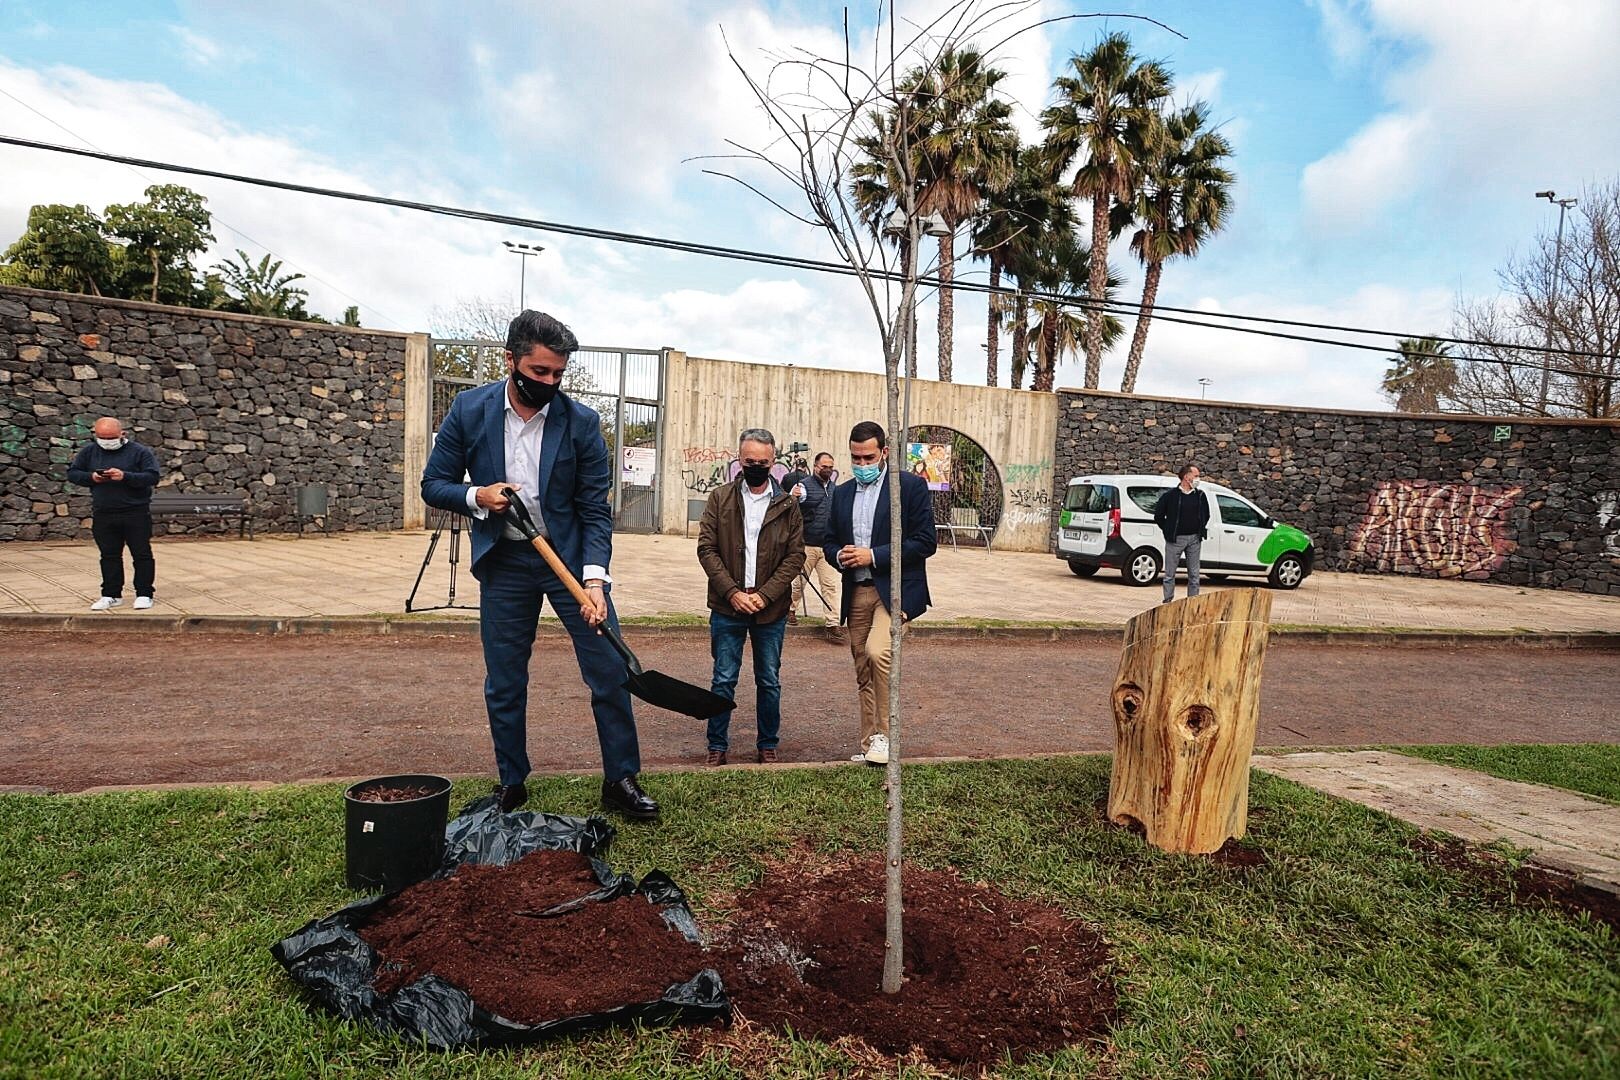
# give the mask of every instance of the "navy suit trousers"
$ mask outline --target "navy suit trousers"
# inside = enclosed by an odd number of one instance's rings
[[[626,683],[626,665],[608,641],[585,623],[576,600],[531,545],[501,540],[479,565],[481,636],[486,666],[485,699],[500,781],[508,785],[520,783],[531,773],[526,742],[527,693],[530,661],[543,599],[547,599],[570,634],[580,672],[590,690],[605,779],[611,783],[640,771],[639,744]],[[609,598],[609,623],[617,630],[618,623]]]

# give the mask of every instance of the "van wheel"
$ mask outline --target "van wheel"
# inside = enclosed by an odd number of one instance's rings
[[[1305,577],[1304,562],[1298,553],[1289,552],[1279,557],[1269,573],[1268,580],[1273,587],[1289,590],[1297,589]]]
[[[1149,586],[1161,579],[1163,568],[1162,558],[1152,548],[1141,548],[1134,552],[1122,570],[1122,575],[1127,584],[1138,587]]]
[[[1088,578],[1094,576],[1100,568],[1094,564],[1085,563],[1075,560],[1068,561],[1069,570],[1077,576],[1084,578]]]

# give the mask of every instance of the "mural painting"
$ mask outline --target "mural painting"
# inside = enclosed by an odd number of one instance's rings
[[[1507,518],[1523,487],[1485,487],[1467,484],[1412,480],[1380,483],[1369,495],[1366,512],[1350,533],[1345,560],[1347,568],[1477,580],[1488,578],[1517,547]]]

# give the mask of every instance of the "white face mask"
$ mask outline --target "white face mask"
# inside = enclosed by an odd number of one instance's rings
[[[122,437],[111,439],[97,437],[95,441],[102,449],[110,451],[116,451],[124,445],[124,438]]]

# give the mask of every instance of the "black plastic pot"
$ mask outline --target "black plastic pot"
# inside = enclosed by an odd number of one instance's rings
[[[428,877],[438,869],[443,857],[451,782],[445,777],[420,774],[404,774],[370,779],[354,785],[345,792],[346,839],[346,884],[352,890],[393,892]],[[434,793],[415,799],[390,802],[364,800],[356,796],[380,787],[427,787]]]

